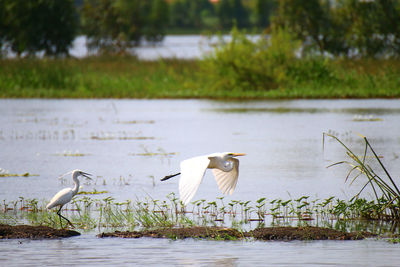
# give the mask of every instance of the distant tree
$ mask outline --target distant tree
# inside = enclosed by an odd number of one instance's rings
[[[128,48],[138,45],[143,38],[153,41],[158,41],[162,39],[164,34],[164,30],[168,22],[168,9],[165,0],[149,0],[145,1],[139,0],[85,0],[81,12],[81,17],[83,33],[87,35],[90,48],[99,48],[102,52],[117,53],[123,53]]]
[[[304,47],[304,52],[308,52],[316,50],[322,54],[325,52],[329,52],[335,55],[347,54],[348,48],[345,38],[348,25],[346,20],[342,20],[341,16],[338,17],[338,12],[332,12],[331,3],[333,1],[327,0],[309,0],[305,1],[299,0],[280,0],[278,3],[277,15],[273,18],[273,23],[286,28],[296,34],[299,39],[303,41]]]
[[[6,11],[5,7],[4,0],[0,0],[0,57],[2,57],[5,49],[5,43],[7,39],[6,36],[8,33],[6,25]]]
[[[162,40],[165,34],[166,25],[169,20],[168,4],[163,0],[153,0],[151,5],[149,7],[148,15],[146,19],[144,34],[147,40],[155,42],[158,42]]]
[[[192,27],[193,25],[189,19],[189,16],[186,14],[188,6],[189,1],[185,0],[175,0],[170,3],[170,26],[174,27],[175,28],[183,28]]]
[[[189,10],[189,17],[193,19],[194,25],[195,27],[202,28],[205,26],[205,20],[207,16],[213,16],[215,15],[215,11],[213,6],[210,2],[209,0],[200,0],[196,1],[190,1],[191,4]]]
[[[385,54],[400,55],[400,18],[399,1],[393,0],[359,1],[353,0],[346,1],[340,1],[342,10],[343,18],[351,21],[352,23],[347,32],[347,40],[352,47],[357,50],[357,54],[361,56],[377,56]]]
[[[2,19],[1,34],[1,40],[9,45],[13,51],[20,55],[25,52],[32,54],[39,51],[44,51],[46,55],[52,56],[61,54],[68,55],[68,50],[71,45],[76,33],[78,24],[74,4],[72,0],[32,0],[28,1],[20,0],[0,0],[0,11]]]
[[[311,51],[316,48],[322,53],[328,52],[334,55],[371,57],[378,56],[400,56],[400,1],[396,0],[362,0],[338,0],[334,1],[328,0],[278,0],[278,14],[274,19],[274,23],[286,27],[296,34],[304,43],[304,47]]]
[[[240,0],[220,0],[217,5],[217,14],[219,21],[221,27],[225,29],[231,29],[235,23],[238,28],[241,28],[249,26],[249,16],[248,12]]]
[[[378,0],[379,8],[381,15],[385,18],[380,24],[381,33],[384,35],[388,45],[388,49],[392,49],[394,55],[400,56],[400,0]]]
[[[170,3],[170,26],[174,28],[203,28],[205,25],[205,17],[213,14],[214,10],[213,5],[207,0],[199,0],[195,1],[191,0],[175,0]]]
[[[270,18],[272,13],[275,9],[276,8],[276,4],[274,0],[255,0],[255,8],[254,12],[255,12],[257,26],[265,28],[265,27],[269,26],[270,22]]]
[[[305,1],[301,0],[280,0],[278,8],[278,16],[275,21],[288,28],[297,35],[297,37],[304,41],[308,38],[311,37],[313,44],[317,46],[320,51],[324,51],[324,46],[323,39],[321,38],[328,23],[322,7],[319,0],[309,0]]]

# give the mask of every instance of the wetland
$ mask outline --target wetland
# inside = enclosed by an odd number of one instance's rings
[[[52,265],[62,259],[64,264],[107,264],[105,259],[120,263],[131,263],[155,265],[163,260],[168,265],[189,265],[225,264],[232,266],[251,264],[262,266],[267,259],[278,264],[317,264],[325,263],[348,264],[378,263],[390,265],[399,260],[396,242],[399,232],[396,221],[359,219],[366,206],[371,206],[375,198],[373,190],[365,188],[358,202],[351,200],[365,184],[365,180],[357,179],[350,183],[344,181],[350,168],[342,165],[326,168],[330,165],[346,159],[346,150],[332,138],[323,141],[323,132],[342,139],[356,154],[363,154],[365,143],[358,134],[365,135],[397,183],[398,182],[400,137],[395,135],[400,131],[398,122],[400,116],[398,100],[284,100],[262,101],[162,100],[114,100],[1,99],[0,104],[0,141],[2,149],[0,155],[1,169],[0,186],[1,212],[0,223],[18,226],[23,224],[48,226],[59,229],[57,214],[44,208],[49,199],[60,189],[72,186],[72,179],[68,176],[58,179],[60,175],[77,168],[95,175],[93,181],[82,179],[80,193],[61,213],[72,221],[81,235],[72,238],[51,240],[0,240],[0,246],[5,253],[12,251],[16,253],[14,258],[0,257],[11,266],[28,265],[31,259]],[[241,160],[238,187],[232,196],[222,196],[208,171],[192,203],[185,208],[180,205],[177,194],[179,178],[160,183],[161,178],[178,170],[180,161],[189,157],[209,153],[216,151],[234,151],[248,153]],[[237,238],[232,241],[187,239],[174,241],[179,236],[176,232],[160,234],[171,238],[157,239],[145,237],[138,239],[100,238],[96,235],[119,233],[153,233],[154,229],[230,229],[241,234],[272,228],[276,231],[321,228],[348,234],[368,232],[379,236],[351,242],[321,241],[304,242],[285,234],[287,240],[296,239],[293,243],[275,243]],[[60,251],[73,251],[76,255],[69,257],[59,255]],[[380,172],[372,157],[367,157],[372,167]],[[91,261],[86,254],[78,251],[91,252]],[[286,252],[290,257],[277,257]],[[133,249],[136,253],[134,258],[129,253]]]

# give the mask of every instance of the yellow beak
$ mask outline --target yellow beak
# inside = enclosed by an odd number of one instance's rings
[[[233,153],[233,156],[244,156],[247,154],[245,153]]]

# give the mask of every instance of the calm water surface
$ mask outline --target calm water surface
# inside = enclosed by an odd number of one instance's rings
[[[143,44],[139,47],[135,48],[131,50],[141,59],[146,60],[156,60],[160,58],[198,59],[212,51],[216,43],[218,43],[219,37],[216,36],[210,37],[199,35],[166,35],[162,42],[155,44]],[[72,47],[69,52],[72,56],[79,57],[84,57],[97,52],[95,51],[89,51],[86,42],[87,41],[85,36],[79,36],[74,41]],[[230,36],[227,35],[223,36],[224,40],[229,40]],[[257,36],[249,36],[249,38],[257,38]]]
[[[400,102],[396,100],[310,100],[276,101],[226,102],[202,100],[4,100],[0,101],[0,167],[14,173],[32,173],[40,176],[1,178],[0,183],[0,200],[16,200],[19,196],[48,200],[58,190],[72,184],[69,177],[64,184],[56,177],[73,169],[79,168],[95,175],[95,181],[83,186],[83,190],[105,190],[110,192],[98,198],[111,196],[118,200],[139,199],[150,196],[156,199],[165,199],[170,192],[177,192],[178,178],[161,183],[160,178],[179,170],[179,162],[188,157],[220,151],[246,152],[247,156],[241,158],[240,177],[235,193],[225,199],[250,200],[254,201],[262,197],[287,199],[304,195],[320,198],[332,196],[347,198],[359,191],[361,181],[350,186],[343,182],[348,169],[340,166],[326,169],[327,165],[345,159],[344,150],[335,142],[328,140],[322,150],[322,132],[335,133],[355,150],[362,151],[363,143],[358,133],[367,136],[393,176],[398,182],[400,146]],[[71,264],[82,265],[142,264],[181,266],[264,266],[269,264],[298,265],[308,264],[318,266],[326,264],[369,266],[396,266],[400,259],[399,246],[375,240],[341,242],[329,241],[307,242],[222,242],[189,240],[179,241],[144,239],[98,239],[93,232],[78,237],[62,240],[36,241],[0,241],[0,261],[8,266]],[[206,176],[194,199],[215,200],[219,193],[211,173],[207,172]],[[361,117],[374,120],[357,121]]]

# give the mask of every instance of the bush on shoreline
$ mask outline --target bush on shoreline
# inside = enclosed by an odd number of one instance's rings
[[[336,98],[393,98],[400,97],[400,62],[393,59],[333,59],[309,56],[300,58],[296,55],[299,46],[298,42],[294,41],[289,33],[283,30],[276,30],[270,39],[263,39],[253,42],[243,33],[233,31],[233,42],[218,47],[212,55],[202,60],[161,59],[157,61],[144,61],[132,56],[109,56],[89,57],[81,59],[70,58],[40,59],[31,58],[13,59],[0,59],[0,98],[198,98],[221,99],[290,99],[303,98],[307,99]]]

